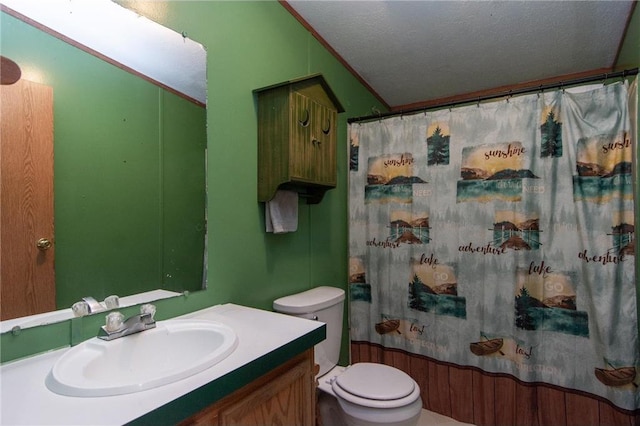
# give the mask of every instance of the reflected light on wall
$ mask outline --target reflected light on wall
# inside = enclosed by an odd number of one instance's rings
[[[117,3],[144,16],[157,22],[165,22],[168,12],[167,2],[138,0],[113,0]]]
[[[134,70],[205,104],[206,100],[206,53],[202,45],[185,37],[109,0],[0,0],[2,4],[44,26],[49,28]],[[177,64],[167,68],[167,63]]]
[[[21,66],[21,73],[22,71],[21,79],[42,84],[48,84],[48,79],[47,81],[46,73],[39,68],[28,65],[23,65],[25,66]]]

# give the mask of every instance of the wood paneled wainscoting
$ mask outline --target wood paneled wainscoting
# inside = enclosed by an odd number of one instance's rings
[[[394,366],[412,376],[420,385],[424,408],[453,418],[459,421],[481,426],[640,426],[640,410],[630,411],[617,408],[603,398],[593,395],[543,383],[526,383],[506,374],[487,373],[475,367],[460,366],[440,361],[424,356],[365,342],[351,342],[351,362],[376,362]]]

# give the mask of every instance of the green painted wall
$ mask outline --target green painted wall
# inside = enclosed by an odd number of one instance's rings
[[[206,113],[205,109],[82,51],[2,12],[1,17],[1,52],[22,66],[23,78],[54,87],[54,175],[56,271],[56,305],[66,309],[86,295],[101,300],[112,293],[122,296],[158,288],[177,291],[196,290],[202,287],[204,236]]]
[[[321,285],[330,285],[347,288],[347,117],[365,115],[374,107],[384,110],[382,105],[276,1],[236,2],[198,1],[134,3],[152,7],[149,17],[203,44],[208,52],[208,106],[207,110],[208,170],[208,227],[207,290],[176,299],[157,302],[158,318],[162,319],[217,304],[230,302],[269,310],[275,298]],[[322,73],[347,111],[338,117],[338,188],[328,191],[320,204],[310,206],[301,202],[299,206],[299,227],[296,233],[280,235],[266,234],[264,230],[264,205],[257,202],[257,112],[252,90],[313,73]],[[104,319],[99,316],[78,318],[59,325],[23,330],[17,337],[8,332],[1,336],[2,361],[81,341],[96,334]],[[347,362],[348,340],[344,334],[342,361]]]
[[[628,26],[626,35],[620,48],[617,60],[615,66],[616,71],[633,68],[640,66],[640,8],[636,4]]]
[[[204,294],[191,296],[209,304],[230,302],[271,310],[273,299],[320,285],[331,285],[346,289],[348,272],[347,267],[347,117],[370,113],[371,107],[384,109],[380,103],[279,4],[273,1],[243,2],[170,2],[157,6],[148,16],[205,45],[208,53],[208,137],[209,143],[208,170],[208,289]],[[322,73],[347,111],[339,115],[338,140],[338,187],[327,192],[321,204],[313,205],[299,204],[299,227],[296,233],[277,235],[264,233],[264,203],[257,203],[257,110],[252,90],[313,73]],[[345,333],[342,362],[347,362],[348,344]],[[138,6],[150,3],[130,2]]]
[[[128,7],[150,7],[144,14],[205,45],[208,52],[208,198],[208,290],[158,303],[158,317],[162,319],[216,304],[229,302],[269,309],[274,298],[320,285],[333,285],[346,288],[347,276],[347,118],[370,114],[372,106],[384,111],[383,106],[276,1],[179,1],[167,2],[128,2]],[[347,111],[339,116],[338,141],[338,188],[328,191],[321,204],[310,206],[300,204],[299,230],[294,234],[272,235],[264,233],[264,206],[257,202],[257,144],[256,105],[251,90],[317,72],[322,72]],[[2,335],[2,359],[7,360],[95,335],[103,319],[99,318],[81,318],[53,327],[48,335],[40,328],[24,330],[19,336]],[[344,334],[342,363],[346,361],[347,339]]]

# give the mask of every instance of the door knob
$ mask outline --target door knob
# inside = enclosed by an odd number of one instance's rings
[[[52,245],[51,241],[45,238],[42,238],[38,240],[36,244],[37,248],[44,251],[44,250],[48,250]]]

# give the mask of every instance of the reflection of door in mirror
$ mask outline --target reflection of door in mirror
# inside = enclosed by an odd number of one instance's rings
[[[53,210],[53,91],[51,87],[37,83],[21,80],[14,84],[0,86],[1,101],[0,108],[1,146],[1,227],[0,231],[1,261],[0,291],[1,297],[0,316],[1,320],[55,310],[54,248],[52,244],[54,231]]]
[[[155,32],[128,38],[124,45],[119,42],[124,38],[99,37],[101,43],[113,42],[117,52],[136,61],[124,63],[94,50],[80,40],[59,37],[62,33],[7,9],[7,0],[0,0],[0,36],[3,56],[7,56],[21,68],[21,79],[47,84],[55,93],[53,112],[54,149],[55,295],[57,309],[67,309],[87,295],[101,301],[113,293],[121,298],[160,289],[176,293],[201,290],[205,287],[206,183],[206,52],[203,46],[183,36],[144,19],[108,0],[87,2],[51,1],[10,1],[18,7],[30,5],[51,23],[84,24],[92,35],[109,34],[115,27],[121,28],[124,17],[102,31],[94,31],[99,24],[104,24],[98,3],[132,15],[134,22],[127,30],[148,24],[164,33],[169,31],[176,44]],[[177,71],[182,80],[199,82],[200,90],[186,92],[153,74],[145,75],[131,65],[143,63],[161,71]],[[165,48],[171,42],[179,53],[199,53],[190,59]],[[80,6],[84,13],[70,12],[68,6]],[[202,78],[192,77],[195,70]],[[134,49],[139,43],[144,49]]]

